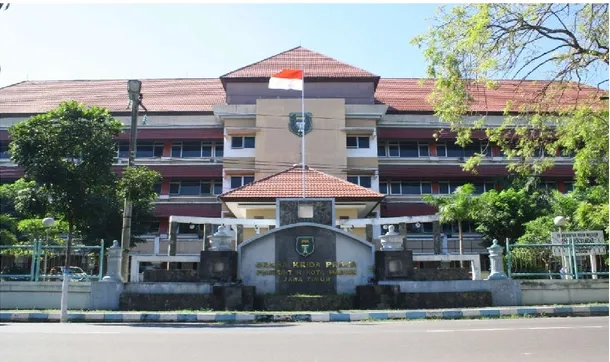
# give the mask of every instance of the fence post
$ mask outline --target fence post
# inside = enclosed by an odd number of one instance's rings
[[[573,262],[574,274],[575,279],[577,280],[579,279],[578,272],[578,265],[576,256],[576,252],[575,248],[574,239],[572,238],[570,242],[571,250],[571,254]]]
[[[509,242],[509,238],[506,238],[506,244],[507,262],[507,270],[508,278],[511,278],[511,267],[512,269],[511,260],[511,256]]]
[[[99,264],[98,282],[99,281],[101,281],[103,276],[103,272],[104,254],[105,251],[104,246],[104,241],[103,238],[100,242]]]
[[[32,246],[32,253],[31,266],[30,281],[35,281],[36,259],[35,260],[36,248],[36,242],[35,240]]]
[[[42,242],[40,240],[35,241],[36,257],[35,280],[37,283],[40,279],[40,257],[42,254]]]

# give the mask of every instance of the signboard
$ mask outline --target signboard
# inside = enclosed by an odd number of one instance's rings
[[[575,243],[575,254],[578,256],[594,254],[607,254],[607,246],[583,245],[578,245],[581,244],[604,243],[604,236],[602,231],[569,231],[561,233],[561,241],[559,232],[552,232],[551,235],[552,244],[564,245],[560,247],[552,247],[553,256],[567,256],[571,254],[571,249],[570,244]]]

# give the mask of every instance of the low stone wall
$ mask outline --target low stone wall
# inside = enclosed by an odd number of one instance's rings
[[[400,286],[396,285],[369,285],[357,287],[356,303],[355,307],[359,309],[367,309],[371,310],[380,309],[428,309],[451,308],[486,307],[492,306],[492,293],[488,291],[448,292],[406,292],[401,292]]]
[[[472,279],[469,273],[469,270],[464,268],[459,268],[435,269],[429,268],[431,269],[415,269],[412,277],[408,278],[409,280],[418,281],[437,281],[460,280],[470,280]]]
[[[2,281],[0,284],[0,309],[60,309],[62,282],[18,282]],[[69,289],[68,308],[82,310],[90,309],[91,289],[91,283],[87,282],[70,282]]]
[[[255,300],[255,309],[269,311],[329,311],[354,309],[355,303],[355,298],[351,295],[326,295],[314,296],[268,295],[258,295]]]
[[[524,280],[520,282],[522,293],[522,305],[529,305],[566,304],[594,303],[609,303],[609,279],[566,280],[552,280]]]
[[[419,281],[381,281],[377,284],[384,285],[392,285],[399,286],[402,293],[428,293],[451,292],[475,292],[486,291],[491,292],[492,298],[492,306],[510,306],[521,305],[522,301],[522,294],[520,280],[504,279],[506,280],[463,280],[441,281],[429,281],[425,282]]]
[[[173,282],[149,282],[147,283],[129,283],[125,284],[125,293],[154,294],[212,294],[212,284],[208,283]]]
[[[213,302],[211,295],[207,294],[150,294],[128,293],[123,293],[120,297],[119,310],[156,311],[179,310],[211,310]]]
[[[145,270],[143,273],[143,281],[146,282],[199,282],[200,280],[196,270]]]

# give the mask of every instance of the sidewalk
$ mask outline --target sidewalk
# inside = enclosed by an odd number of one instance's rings
[[[90,312],[82,311],[68,313],[70,322],[101,322],[118,323],[125,322],[129,323],[140,322],[246,322],[334,322],[400,320],[431,319],[452,319],[514,317],[539,317],[560,316],[564,317],[589,316],[609,316],[609,305],[605,304],[595,305],[547,306],[503,307],[456,309],[383,311],[310,312],[201,312],[136,312],[94,311]],[[0,322],[59,322],[59,311],[5,311],[0,313]]]

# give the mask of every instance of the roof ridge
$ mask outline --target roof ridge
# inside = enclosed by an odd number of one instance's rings
[[[296,164],[291,167],[282,171],[275,173],[258,180],[253,181],[252,183],[246,184],[222,194],[218,195],[218,198],[220,198],[237,191],[242,189],[247,186],[251,186],[266,180],[272,177],[274,177],[287,172],[295,168],[301,164]],[[309,170],[308,166],[306,164],[305,168]]]
[[[311,51],[309,49],[303,48],[303,47],[299,45],[299,46],[283,51],[268,57],[260,60],[241,67],[237,69],[233,70],[218,77],[220,79],[232,73],[239,71],[248,67],[253,66],[262,62],[268,60],[272,58],[296,49],[301,48]]]
[[[318,169],[309,168],[309,170],[316,172],[325,176],[328,177],[335,179],[343,183],[345,183],[356,186],[363,189],[368,191],[375,192],[383,196],[384,195],[380,193],[366,187],[356,184],[350,182],[333,175],[317,170]]]

